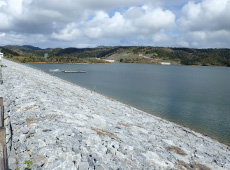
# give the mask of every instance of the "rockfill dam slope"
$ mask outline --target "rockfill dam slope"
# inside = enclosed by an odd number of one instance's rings
[[[230,169],[230,148],[208,137],[139,110],[81,87],[77,86],[41,71],[8,60],[2,59],[3,64],[8,66],[1,69],[3,82],[0,86],[0,95],[4,100],[7,152],[9,169],[23,169],[27,166],[23,163],[28,160],[33,162],[32,169],[57,170],[73,170],[77,169],[81,170],[94,169],[98,170],[121,169],[139,170],[178,169],[206,169],[220,170]]]

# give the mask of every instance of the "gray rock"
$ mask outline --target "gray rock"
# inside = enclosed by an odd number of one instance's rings
[[[72,148],[72,149],[76,154],[79,153],[80,153],[80,151],[79,146],[74,145]]]
[[[80,162],[79,165],[78,170],[88,170],[89,168],[89,163],[87,162]]]
[[[23,134],[19,136],[19,140],[22,144],[23,143],[26,141],[26,135]]]
[[[95,170],[106,170],[103,165],[96,165],[95,168]]]
[[[8,159],[8,164],[13,165],[11,164],[16,164],[16,159],[11,157]]]
[[[27,134],[29,131],[28,127],[23,127],[21,130],[21,131],[23,134]]]

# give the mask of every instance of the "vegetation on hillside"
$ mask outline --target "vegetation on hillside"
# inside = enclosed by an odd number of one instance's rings
[[[16,52],[7,48],[0,47],[2,54],[3,52],[5,56],[10,57],[18,56],[20,55]]]
[[[141,63],[158,64],[161,62],[169,62],[173,64],[191,65],[214,66],[230,66],[230,49],[203,49],[181,48],[150,47],[139,47],[129,46],[125,47],[121,46],[109,47],[87,48],[67,48],[63,49],[59,48],[53,49],[39,49],[41,48],[25,45],[27,46],[8,46],[2,47],[2,52],[5,53],[5,56],[13,60],[20,62],[38,62],[61,63],[106,63],[105,59],[112,59],[117,62],[132,63]],[[48,53],[48,57],[44,57],[44,53]]]

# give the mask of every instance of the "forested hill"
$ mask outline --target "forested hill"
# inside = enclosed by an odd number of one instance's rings
[[[141,63],[158,64],[161,62],[169,62],[172,64],[193,65],[214,66],[230,66],[230,49],[204,49],[182,48],[151,47],[122,46],[106,47],[103,46],[95,48],[68,48],[42,49],[28,45],[22,46],[11,46],[13,45],[1,47],[3,52],[6,53],[7,57],[20,62],[50,62],[69,63],[73,63],[88,62],[90,58],[92,63],[99,62],[98,58],[102,59],[106,59],[115,60],[116,62],[135,63]],[[104,60],[100,60],[101,63]],[[43,55],[46,54],[46,57]],[[97,60],[93,59],[97,58]]]

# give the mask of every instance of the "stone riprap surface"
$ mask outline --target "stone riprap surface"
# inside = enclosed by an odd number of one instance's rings
[[[0,96],[4,96],[5,110],[5,121],[7,128],[7,140],[9,168],[14,169],[16,168],[23,169],[27,166],[24,164],[25,160],[30,160],[33,162],[32,169],[56,170],[63,169],[73,170],[77,169],[82,170],[133,169],[147,170],[160,169],[230,169],[230,150],[227,146],[200,134],[126,105],[103,96],[94,92],[72,84],[38,70],[3,59],[3,63],[8,66],[2,69],[4,83],[0,87]]]

